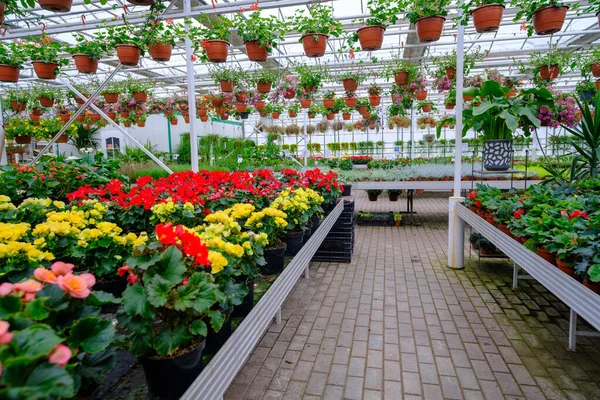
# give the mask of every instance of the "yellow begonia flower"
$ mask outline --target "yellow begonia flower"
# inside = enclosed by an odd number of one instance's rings
[[[214,274],[221,272],[228,263],[227,260],[221,253],[213,251],[209,251],[209,253],[208,258],[211,263],[211,273]]]

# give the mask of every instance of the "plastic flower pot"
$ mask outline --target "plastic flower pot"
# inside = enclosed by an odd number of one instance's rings
[[[446,18],[439,16],[434,16],[430,17],[425,17],[418,19],[415,23],[416,28],[418,37],[421,42],[432,42],[436,41],[440,39],[443,28],[444,23]]]
[[[256,280],[252,280],[247,282],[248,290],[247,294],[240,305],[234,306],[233,311],[231,317],[233,318],[244,317],[248,315],[254,306],[255,281]]]
[[[259,41],[249,41],[245,42],[246,52],[250,61],[263,62],[267,60],[269,53],[267,48],[260,45]]]
[[[111,104],[117,103],[119,99],[119,94],[117,93],[104,93],[103,96],[104,98],[106,103]]]
[[[47,10],[54,12],[60,12],[62,13],[70,11],[72,6],[72,0],[37,0],[41,8]]]
[[[32,61],[33,68],[38,78],[43,79],[47,79],[51,80],[56,78],[58,70],[58,64],[55,62],[50,62],[48,63],[40,61]]]
[[[399,71],[394,74],[394,79],[396,84],[399,85],[404,85],[408,84],[409,77],[409,73],[406,71]]]
[[[311,219],[312,225],[312,231],[314,234],[319,227],[321,223],[321,219],[319,215],[315,214],[316,215],[313,215]],[[351,189],[351,186],[350,187]]]
[[[342,185],[342,196],[348,197],[346,196],[351,196],[352,185],[348,184],[349,185]]]
[[[136,46],[124,44],[116,45],[116,49],[118,60],[119,58],[120,63],[126,66],[136,66],[139,62],[141,54],[141,49]]]
[[[288,111],[288,114],[290,118],[296,118],[297,116],[297,112],[293,111]]]
[[[352,79],[344,79],[343,82],[343,86],[345,91],[349,91],[354,92],[358,89],[358,83],[356,80]]]
[[[286,250],[287,246],[285,242],[281,242],[277,244],[272,248],[264,248],[264,256],[266,263],[264,266],[260,266],[260,270],[262,274],[270,275],[271,274],[278,274],[282,272],[284,268],[284,257]]]
[[[126,0],[130,3],[136,5],[146,6],[150,6],[154,4],[154,0]]]
[[[133,92],[133,96],[135,101],[139,103],[144,103],[146,102],[148,98],[148,94],[146,92],[140,91],[142,92]]]
[[[454,67],[449,67],[445,69],[447,78],[450,79],[454,79],[456,76],[456,68]]]
[[[32,137],[29,135],[19,135],[21,136],[16,136],[14,139],[17,144],[30,144],[32,140]]]
[[[426,90],[423,90],[415,92],[416,99],[419,101],[422,101],[426,99],[427,97],[427,92]]]
[[[208,115],[200,115],[200,118],[201,122],[207,122],[208,120]]]
[[[270,92],[272,87],[272,83],[270,82],[260,82],[260,80],[257,84],[257,91],[260,93],[268,93]]]
[[[486,4],[471,11],[476,31],[479,33],[485,33],[496,32],[500,25],[505,6],[500,4]]]
[[[307,57],[321,57],[325,54],[328,36],[324,34],[308,34],[301,37],[305,53]]]
[[[109,118],[114,121],[115,119],[116,121],[117,113],[115,112],[108,112],[106,113]]]
[[[222,40],[209,40],[204,42],[204,46],[206,54],[210,62],[217,63],[221,63],[226,61],[227,59],[230,43]]]
[[[81,105],[84,104],[85,104],[85,100],[82,98],[78,96],[75,96],[74,99],[76,103]],[[85,93],[82,93],[83,96],[87,97],[89,96]]]
[[[121,111],[120,114],[119,114],[121,118],[126,118],[128,117],[130,113],[127,111]]]
[[[510,167],[512,152],[512,141],[507,139],[503,140],[485,140],[483,152],[484,152],[483,163],[484,168],[489,171],[507,171]]]
[[[422,111],[425,112],[430,112],[432,108],[433,107],[429,104],[427,105],[423,105],[422,107]]]
[[[541,78],[546,80],[551,79],[549,80],[556,79],[559,75],[560,71],[560,67],[556,64],[550,65],[552,66],[544,65],[539,67],[539,73]]]
[[[65,123],[69,121],[71,117],[71,114],[68,112],[62,112],[58,114],[61,121]]]
[[[93,122],[98,122],[101,118],[100,114],[93,112],[88,114]]]
[[[148,45],[148,50],[151,57],[154,61],[158,61],[163,62],[169,61],[171,59],[172,51],[172,44],[167,44],[157,43],[152,45]]]
[[[600,62],[595,62],[591,64],[591,71],[593,76],[596,77],[600,77]]]
[[[357,102],[357,98],[355,97],[351,97],[349,98],[345,98],[344,100],[347,107],[351,108],[356,106]]]
[[[445,109],[450,110],[454,109],[455,108],[455,104],[453,103],[446,103],[445,105]]]
[[[381,26],[368,26],[361,28],[357,31],[359,39],[362,50],[366,51],[370,51],[379,50],[382,45],[384,36],[385,28]]]
[[[219,108],[223,105],[224,101],[224,99],[222,98],[212,98],[211,101],[212,106],[215,108]]]
[[[247,105],[242,103],[238,103],[237,105],[236,103],[236,110],[241,113],[246,112],[247,108]]]
[[[573,278],[577,278],[574,270],[568,263],[569,262],[562,261],[564,260],[557,259],[557,267],[564,273]]]
[[[568,8],[567,6],[558,7],[552,6],[548,6],[538,10],[533,14],[532,21],[535,32],[539,35],[548,35],[556,33],[561,30],[565,20]]]
[[[178,119],[174,118],[170,120],[170,124],[173,125],[173,126],[178,124]]]
[[[41,119],[41,115],[40,114],[32,113],[31,112],[30,116],[29,116],[32,121],[37,122]]]
[[[190,122],[190,118],[188,114],[187,116],[184,116],[184,122],[187,124],[191,123]]]
[[[557,266],[556,257],[556,255],[545,249],[538,246],[537,251],[538,255],[550,263],[555,266]]]
[[[38,99],[40,103],[41,106],[46,107],[52,107],[54,104],[54,99],[48,98],[49,97],[40,96]]]
[[[334,113],[330,113],[326,115],[326,119],[330,121],[334,120],[335,115]]]
[[[220,81],[219,83],[222,92],[230,93],[233,92],[234,86],[234,82],[232,81]]]
[[[233,311],[233,307],[226,310],[220,311],[225,315],[225,320],[221,328],[218,332],[215,332],[208,320],[205,320],[206,324],[208,328],[208,333],[206,339],[206,344],[203,354],[216,354],[230,337],[232,332],[232,323],[231,316]]]
[[[61,134],[55,142],[56,143],[68,143],[69,139],[68,135],[64,134]],[[57,135],[53,135],[54,138]]]
[[[310,112],[308,114],[308,118],[311,119],[315,118],[315,114]]]
[[[389,193],[388,191],[388,197],[389,201],[395,202],[398,201],[399,197],[399,194],[397,193]],[[399,222],[398,220],[397,222]]]
[[[88,74],[96,74],[98,67],[98,60],[91,59],[89,55],[83,54],[74,54],[73,57],[76,67],[79,73]]]
[[[291,89],[287,89],[284,94],[284,98],[287,99],[294,99],[296,94],[295,90]]]
[[[198,110],[198,114],[201,116],[206,115],[208,115],[208,109],[205,107],[203,107]]]
[[[368,198],[368,200],[372,202],[375,202],[379,199],[378,198],[379,195],[375,193],[371,193],[367,192]]]
[[[370,105],[373,106],[379,106],[381,102],[381,97],[379,96],[370,96],[369,99]]]
[[[303,245],[304,243],[305,245],[312,235],[312,226],[308,226],[303,232]]]
[[[229,119],[229,115],[224,113],[220,115],[220,119],[223,120],[227,120]]]
[[[76,117],[76,121],[79,122],[84,122],[85,120],[85,115],[82,113],[80,114]]]
[[[279,119],[280,115],[280,113],[278,112],[273,112],[271,115],[273,119]]]
[[[18,81],[19,77],[19,70],[17,67],[1,64],[0,65],[0,81],[5,82],[10,82],[14,83]]]
[[[368,112],[368,107],[366,106],[360,106],[359,108],[358,106],[358,111],[360,114],[364,114]]]
[[[583,283],[583,285],[587,288],[591,290],[595,293],[600,294],[600,282],[591,282],[588,280]]]
[[[285,251],[285,255],[292,256],[296,255],[303,246],[303,231],[294,231],[290,232],[285,232],[281,240],[286,243],[287,246]]]
[[[259,112],[263,110],[265,110],[264,109],[266,105],[265,101],[260,100],[262,101],[256,101],[255,107]]]
[[[346,121],[351,119],[351,114],[349,113],[343,113],[342,116],[343,120],[347,120]]]
[[[142,128],[146,126],[146,121],[138,121],[137,124],[138,127]]]
[[[368,112],[366,112],[362,114],[363,119],[369,119],[369,118],[371,114]]]
[[[313,100],[307,99],[306,100],[302,100],[300,101],[302,109],[306,109],[310,108],[312,101]]]
[[[179,399],[202,371],[203,369],[202,357],[206,342],[204,339],[194,348],[182,354],[172,357],[140,357],[139,361],[143,368],[149,390],[153,395],[162,399]]]

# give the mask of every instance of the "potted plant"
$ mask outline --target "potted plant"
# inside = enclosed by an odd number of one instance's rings
[[[256,83],[258,92],[265,94],[270,92],[274,83],[276,83],[280,78],[280,72],[276,70],[267,68],[262,68],[256,71],[255,71],[252,77]]]
[[[5,91],[3,95],[7,102],[10,103],[11,109],[17,113],[25,111],[27,104],[31,97],[29,92],[25,90],[22,90],[14,88],[10,88]]]
[[[534,74],[534,82],[540,82],[539,80],[547,82],[555,79],[562,74],[567,73],[571,66],[577,63],[573,60],[573,56],[571,53],[558,50],[557,51],[555,46],[550,52],[532,52],[530,55],[530,59],[526,66],[523,62],[518,64],[519,69],[523,72],[529,72]]]
[[[431,112],[432,110],[437,111],[437,109],[434,104],[436,104],[432,101],[424,100],[426,101],[419,101],[417,104],[418,107],[422,109],[423,112]]]
[[[370,103],[368,99],[364,98],[358,98],[356,104],[356,108],[359,113],[362,114],[370,113]]]
[[[33,87],[32,94],[39,102],[42,107],[50,107],[54,106],[54,103],[60,101],[62,98],[62,92],[58,89],[49,85],[37,85]]]
[[[195,53],[200,53],[200,57],[201,61],[206,62],[221,63],[226,61],[230,45],[228,41],[231,35],[231,30],[233,26],[233,21],[223,16],[219,15],[202,14],[199,19],[200,25],[189,28],[189,35],[195,45]]]
[[[68,60],[61,57],[62,48],[61,44],[43,36],[39,42],[30,42],[25,45],[30,59],[33,65],[34,71],[39,79],[55,79],[61,68],[59,67],[68,65]]]
[[[11,82],[16,83],[19,78],[19,73],[23,66],[27,58],[27,53],[26,48],[13,41],[7,42],[3,40],[0,44],[0,81],[5,82]]]
[[[357,90],[359,85],[365,80],[365,76],[363,73],[351,71],[347,71],[349,72],[344,72],[337,76],[338,82],[342,83],[345,91],[349,94],[348,97]],[[347,106],[351,107],[350,105]]]
[[[500,25],[505,7],[505,0],[469,0],[459,4],[463,11],[460,23],[466,26],[468,22],[469,15],[471,15],[475,26],[476,32],[481,33],[485,33],[496,32]]]
[[[347,121],[351,119],[352,114],[352,110],[349,106],[341,110],[343,120]]]
[[[453,51],[438,57],[433,57],[432,60],[433,64],[437,66],[439,72],[435,74],[437,76],[446,75],[448,79],[452,80],[456,78],[456,60],[457,54],[455,49]],[[463,71],[464,75],[468,75],[470,71],[475,65],[476,62],[483,60],[484,54],[477,49],[476,49],[464,54],[464,66]]]
[[[157,22],[145,29],[143,34],[146,35],[145,42],[147,43],[148,51],[154,61],[165,62],[171,60],[172,51],[179,37],[183,36],[185,33],[185,29],[179,25],[171,22]]]
[[[393,202],[398,201],[398,199],[402,192],[402,190],[396,189],[389,189],[388,191],[387,189],[389,200]]]
[[[586,79],[578,83],[576,87],[576,91],[578,94],[581,101],[589,102],[593,99],[597,90],[593,81]]]
[[[449,0],[414,0],[403,6],[406,13],[406,17],[416,28],[418,37],[421,42],[433,42],[439,40],[442,32],[443,26],[447,12],[447,7],[451,4]]]
[[[222,92],[227,93],[233,92],[236,84],[241,78],[242,72],[240,68],[236,66],[229,67],[217,67],[219,68],[209,66],[209,74],[217,84],[219,84]]]
[[[335,91],[331,90],[327,90],[323,95],[323,106],[328,109],[333,109],[335,101],[336,95]],[[329,111],[327,111],[327,114],[329,114]]]
[[[320,57],[324,55],[326,50],[327,40],[329,36],[339,37],[343,32],[341,23],[333,17],[333,7],[320,4],[309,4],[306,11],[304,8],[298,9],[290,21],[292,29],[301,34],[300,41],[303,45],[306,56],[311,57]]]
[[[397,22],[400,9],[399,3],[385,0],[368,0],[367,7],[369,17],[364,20],[364,26],[355,33],[349,42],[350,47],[359,40],[362,50],[369,51],[379,50],[382,45],[385,31],[388,26]]]
[[[568,8],[576,9],[579,3],[572,3],[568,6],[560,1],[554,0],[537,0],[533,1],[521,0],[515,0],[510,2],[512,6],[518,9],[513,21],[518,22],[525,16],[528,35],[532,36],[534,29],[537,35],[550,35],[558,32],[562,29]]]
[[[400,227],[402,218],[402,214],[398,212],[396,212],[393,214],[394,222],[394,226],[396,227]]]
[[[151,95],[151,89],[154,85],[153,82],[139,79],[133,79],[127,82],[127,92],[132,96],[136,103],[145,103],[148,99],[149,95]]]
[[[453,90],[445,97],[444,102],[445,107],[447,110],[451,110],[455,108],[456,104],[456,95],[454,90]]]
[[[266,106],[264,110],[269,114],[271,114],[272,119],[279,119],[280,115],[284,108],[283,106],[274,102],[271,102]]]
[[[395,54],[392,58],[391,62],[386,71],[386,76],[388,79],[393,76],[396,85],[406,85],[413,81],[417,76],[418,70],[418,66],[416,66],[414,61],[401,57]]]
[[[268,207],[260,211],[256,211],[251,214],[245,223],[244,227],[257,232],[261,232],[267,235],[267,245],[264,251],[265,265],[260,265],[260,269],[263,274],[273,274],[282,273],[284,266],[284,255],[287,247],[286,243],[281,240],[284,231],[288,224],[286,213],[273,207]]]
[[[74,33],[73,35],[77,44],[73,46],[66,46],[67,51],[72,55],[78,72],[86,74],[92,74],[96,73],[98,66],[98,61],[108,52],[108,48],[106,42],[99,40],[91,39],[79,33]]]
[[[379,106],[381,101],[381,95],[383,91],[383,89],[376,83],[371,83],[369,89],[368,88],[369,97],[369,101],[371,106]]]
[[[292,118],[296,118],[299,111],[300,111],[301,107],[301,106],[299,103],[295,102],[293,103],[287,107],[289,117]]]
[[[136,66],[139,62],[140,57],[145,53],[146,44],[144,36],[140,35],[132,30],[132,26],[125,24],[127,25],[107,25],[104,30],[96,33],[97,39],[107,42],[110,48],[115,48],[120,63],[126,66]]]
[[[38,3],[42,9],[45,9],[53,12],[60,13],[65,13],[70,11],[72,6],[72,0],[38,0]]]
[[[102,92],[102,94],[106,103],[111,104],[117,103],[119,100],[119,94],[123,91],[123,87],[124,83],[122,82],[110,82],[105,88]]]
[[[254,12],[247,18],[240,13],[234,17],[234,21],[238,34],[245,43],[246,52],[250,61],[262,62],[266,61],[273,48],[277,47],[278,42],[283,41],[284,37],[287,32],[287,25],[278,19],[275,15],[265,16],[261,16],[261,11],[259,10]]]
[[[378,198],[379,195],[382,194],[383,190],[377,189],[368,189],[366,190],[368,197],[369,201],[376,202]]]
[[[324,66],[318,65],[311,66],[304,64],[299,64],[295,66],[295,71],[298,77],[298,85],[303,88],[305,92],[312,92],[321,88],[324,82],[328,80],[330,75],[328,70]],[[304,93],[300,94],[303,95]]]
[[[10,141],[14,140],[17,144],[30,144],[32,139],[33,128],[31,120],[27,118],[21,117],[13,117],[6,120],[4,130],[6,140]]]

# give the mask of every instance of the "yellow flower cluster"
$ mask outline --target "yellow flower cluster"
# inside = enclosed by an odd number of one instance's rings
[[[97,200],[84,200],[81,206],[75,206],[71,209],[83,212],[83,216],[87,219],[88,224],[95,224],[97,220],[102,220],[109,207],[108,205]]]
[[[211,251],[209,250],[208,258],[211,263],[211,273],[214,274],[221,272],[228,263],[227,259],[220,253],[216,251]]]
[[[3,195],[0,195],[0,211],[10,211],[16,209],[16,207],[11,203],[11,199],[7,196]]]
[[[195,210],[195,206],[191,203],[187,202],[182,205],[173,202],[172,198],[168,198],[166,202],[162,203],[155,204],[151,209],[153,214],[161,223],[172,222],[172,216],[182,211],[188,211],[192,212]]]
[[[18,241],[28,234],[30,228],[30,224],[26,223],[10,224],[12,223],[0,223],[0,242]]]
[[[59,209],[64,209],[66,205],[61,201],[57,201],[47,198],[43,199],[39,198],[27,198],[20,204],[18,208],[20,209],[24,208],[28,206],[37,206],[47,208],[53,207]]]
[[[245,227],[250,228],[256,228],[261,229],[264,225],[264,220],[266,217],[270,217],[274,219],[275,226],[280,228],[284,228],[289,224],[286,220],[287,214],[282,211],[272,207],[268,207],[260,211],[252,213],[246,222]]]
[[[239,203],[234,205],[230,208],[225,210],[225,213],[231,216],[235,220],[239,220],[248,218],[251,213],[255,211],[256,208],[251,204],[245,203]]]
[[[99,222],[95,228],[87,228],[81,231],[77,244],[81,247],[87,247],[89,243],[106,237],[111,238],[114,243],[124,246],[131,246],[134,248],[141,246],[148,241],[148,235],[144,232],[139,235],[139,236],[134,233],[128,233],[125,235],[121,235],[123,229],[113,223],[107,222]]]
[[[51,253],[42,251],[33,244],[29,243],[14,241],[10,241],[6,243],[0,243],[0,259],[8,259],[8,260],[20,257],[24,257],[33,262],[50,261],[54,259],[54,255]]]

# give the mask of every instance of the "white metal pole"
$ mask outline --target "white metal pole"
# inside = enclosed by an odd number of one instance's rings
[[[185,23],[186,34],[185,41],[186,53],[187,75],[188,107],[189,107],[190,123],[189,122],[190,130],[191,158],[191,163],[192,171],[198,172],[199,168],[198,155],[198,138],[196,130],[196,107],[195,84],[195,76],[194,65],[192,59],[192,42],[189,36],[190,27],[188,23]],[[184,13],[189,15],[191,12],[191,0],[184,0]]]
[[[455,269],[460,269],[464,268],[464,230],[465,226],[464,221],[457,215],[456,206],[465,200],[461,196],[461,186],[462,170],[461,166],[462,156],[462,117],[463,103],[464,65],[464,26],[458,23],[457,34],[457,63],[456,68],[457,74],[456,79],[455,148],[454,192],[452,197],[450,197],[449,202],[448,259],[448,267]],[[459,18],[462,18],[462,10],[459,3]]]

